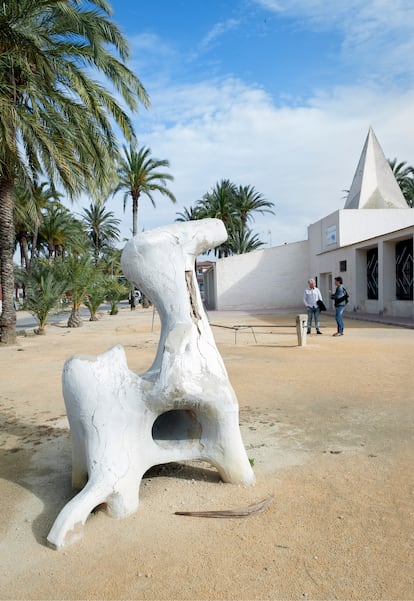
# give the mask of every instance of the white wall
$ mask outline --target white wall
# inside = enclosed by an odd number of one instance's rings
[[[397,240],[414,236],[414,209],[368,209],[350,210],[337,211],[308,227],[309,240],[293,243],[218,260],[210,277],[211,300],[207,306],[211,309],[230,310],[292,309],[301,307],[304,288],[309,277],[316,277],[325,302],[329,308],[333,308],[328,291],[334,288],[333,278],[340,274],[351,297],[347,311],[358,310],[376,314],[384,312],[389,315],[414,317],[414,301],[395,301],[395,244]],[[366,284],[366,249],[377,246],[379,250],[379,299],[374,301],[367,299]],[[346,260],[346,271],[341,272],[339,264]],[[336,239],[332,243],[333,231]]]
[[[341,209],[308,226],[308,236],[312,255],[353,244],[405,228],[414,225],[414,209],[409,208],[405,209]],[[327,236],[334,227],[336,231],[336,242],[327,240]]]
[[[253,310],[272,308],[289,308],[302,306],[303,292],[309,278],[315,276],[309,272],[309,252],[308,241],[299,242],[220,259],[216,263],[217,302],[216,309],[221,310],[232,310],[236,309]]]
[[[348,239],[357,235],[361,239],[355,243],[319,252],[310,252],[310,270],[318,276],[320,282],[326,282],[341,274],[343,278],[345,287],[350,295],[350,302],[346,310],[357,310],[375,314],[383,313],[394,316],[414,317],[414,301],[396,301],[395,296],[395,242],[414,236],[413,225],[392,231],[383,232],[386,227],[386,217],[389,213],[389,223],[393,225],[398,216],[393,213],[406,214],[405,224],[414,222],[414,210],[409,209],[407,214],[404,209],[400,210],[385,209],[376,215],[371,215],[374,219],[378,218],[378,223],[367,225],[368,232],[372,233],[375,229],[382,233],[376,237],[361,234],[368,213],[377,213],[376,210],[365,209],[356,211],[350,210],[340,211],[347,214],[345,220],[340,219],[341,227],[340,235],[342,241],[342,229],[348,230]],[[366,250],[374,247],[378,247],[379,269],[379,300],[367,300],[366,275]],[[309,233],[311,237],[310,248],[314,250],[321,238],[322,220],[309,228]],[[327,299],[328,291],[328,286],[320,285],[323,297]],[[340,265],[341,261],[346,261],[347,268],[345,273],[340,271]],[[347,219],[354,212],[354,221]]]

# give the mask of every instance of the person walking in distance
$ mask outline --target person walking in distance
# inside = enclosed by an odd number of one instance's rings
[[[303,299],[304,304],[307,310],[308,319],[307,322],[307,334],[311,334],[312,318],[315,322],[316,334],[322,334],[320,327],[320,310],[318,305],[318,301],[322,302],[322,296],[320,290],[316,286],[315,279],[309,279],[308,283],[308,287],[305,289]]]
[[[331,299],[334,300],[335,310],[335,318],[337,325],[337,332],[332,336],[342,336],[344,330],[343,313],[346,305],[348,301],[348,294],[346,290],[343,285],[343,280],[341,276],[336,276],[334,281],[336,288],[334,293],[330,292]]]

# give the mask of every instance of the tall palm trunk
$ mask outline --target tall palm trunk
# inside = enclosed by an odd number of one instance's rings
[[[2,206],[2,217],[0,220],[0,281],[2,288],[3,299],[2,304],[2,312],[0,318],[0,342],[6,344],[12,344],[16,342],[16,316],[14,306],[14,284],[13,263],[14,241],[14,222],[13,218],[14,198],[13,180],[12,177],[4,177],[0,179],[0,202]]]
[[[39,230],[39,222],[40,221],[36,220],[33,235],[32,242],[31,253],[27,270],[29,276],[32,272],[35,260]]]
[[[21,269],[27,271],[29,264],[29,257],[28,242],[27,237],[23,234],[18,237],[20,250],[21,264]]]
[[[132,202],[132,211],[133,215],[132,222],[132,234],[134,237],[137,233],[138,215],[139,196],[139,192],[133,190],[132,192],[131,190]]]
[[[132,232],[133,238],[137,233],[138,211],[139,195],[136,191],[131,191],[132,201],[132,211],[133,215],[132,222]],[[130,307],[131,311],[136,309],[135,288],[133,287],[129,297]]]

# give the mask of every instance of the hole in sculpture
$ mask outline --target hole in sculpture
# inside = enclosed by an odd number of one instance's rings
[[[152,430],[152,438],[161,446],[168,446],[172,443],[189,442],[198,441],[201,436],[202,428],[194,411],[190,410],[170,410],[158,416],[153,425]]]

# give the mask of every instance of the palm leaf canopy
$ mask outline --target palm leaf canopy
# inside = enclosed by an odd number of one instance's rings
[[[128,141],[135,139],[130,117],[117,101],[115,94],[122,99],[127,110],[136,111],[139,102],[148,107],[149,99],[140,81],[126,65],[129,45],[112,19],[110,5],[104,0],[4,0],[0,7],[0,276],[3,293],[3,309],[0,319],[0,342],[13,343],[16,337],[13,298],[14,189],[16,182],[26,187],[40,175],[53,187],[60,187],[72,198],[84,191],[95,196],[107,193],[111,184],[118,152],[116,130]],[[109,90],[108,85],[115,91],[114,96]],[[102,78],[98,82],[96,73]]]
[[[169,173],[158,170],[169,167],[169,161],[165,159],[157,159],[151,157],[151,149],[147,147],[137,149],[133,147],[128,148],[124,147],[124,158],[120,159],[117,172],[119,180],[114,193],[124,189],[124,210],[129,197],[139,196],[143,194],[149,198],[153,206],[155,207],[153,192],[159,192],[169,198],[172,202],[176,202],[175,195],[167,188],[167,181],[173,181],[174,177]]]
[[[133,129],[129,118],[105,87],[92,78],[93,70],[100,72],[122,96],[129,108],[135,111],[139,99],[146,106],[150,103],[142,84],[123,62],[128,57],[128,49],[125,39],[110,18],[111,10],[109,4],[103,0],[10,0],[2,3],[0,14],[0,172],[1,177],[23,176],[29,171],[44,171],[50,181],[60,180],[68,193],[75,194],[81,190],[85,181],[90,184],[93,180],[100,185],[105,184],[117,145],[113,127],[114,121],[127,139],[133,139]],[[111,47],[116,49],[119,58],[110,53]]]
[[[167,181],[173,181],[174,177],[171,174],[159,169],[164,169],[169,167],[169,161],[153,158],[151,156],[151,149],[145,146],[140,148],[132,144],[128,148],[124,146],[124,156],[118,160],[117,175],[117,182],[113,190],[113,195],[120,191],[124,192],[123,202],[125,210],[129,196],[132,200],[132,234],[135,235],[138,230],[138,214],[139,200],[142,195],[147,196],[155,208],[155,201],[152,193],[156,192],[167,197],[174,203],[176,202],[175,195],[168,189]]]

